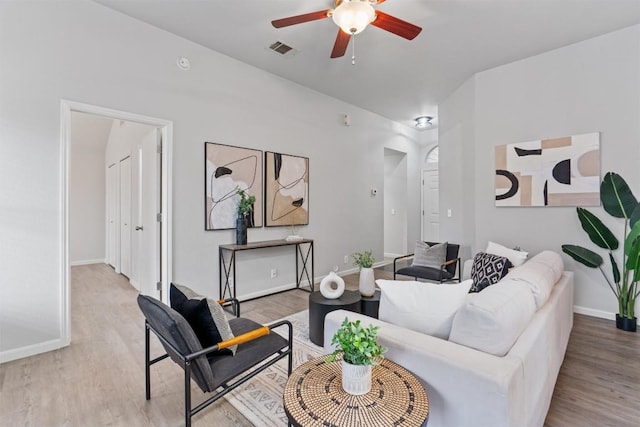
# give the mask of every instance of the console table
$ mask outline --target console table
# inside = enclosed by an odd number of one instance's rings
[[[307,362],[296,368],[287,381],[283,394],[284,408],[291,425],[298,427],[327,426],[342,427],[365,426],[392,426],[419,427],[428,419],[429,409],[428,397],[423,386],[417,378],[407,370],[385,358],[381,363],[372,367],[372,387],[369,393],[358,396],[349,395],[342,388],[341,361],[325,362],[326,355]]]
[[[264,249],[287,246],[295,246],[296,288],[299,288],[303,278],[306,277],[312,293],[314,289],[313,277],[314,279],[314,241],[311,239],[304,239],[293,241],[281,240],[277,240],[250,242],[245,245],[229,244],[219,246],[219,294],[221,299],[230,298],[236,298],[237,281],[236,268],[236,253],[243,251]],[[235,281],[233,288],[230,284],[231,275]],[[228,262],[224,255],[227,254]]]

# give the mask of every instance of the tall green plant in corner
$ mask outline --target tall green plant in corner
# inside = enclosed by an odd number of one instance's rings
[[[619,317],[633,321],[633,330],[635,330],[635,302],[640,293],[638,289],[638,283],[640,279],[640,205],[625,180],[616,173],[608,172],[603,179],[600,188],[600,195],[603,208],[610,215],[624,220],[624,245],[622,253],[622,263],[618,264],[614,252],[619,248],[619,242],[609,228],[603,224],[599,218],[584,208],[577,208],[577,214],[583,228],[593,243],[608,251],[611,268],[611,277],[606,274],[602,267],[604,260],[599,254],[580,246],[566,244],[561,246],[563,251],[577,261],[588,267],[599,269],[618,300]]]

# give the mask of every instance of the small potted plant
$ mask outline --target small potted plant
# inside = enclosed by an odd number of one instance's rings
[[[247,194],[246,190],[236,187],[236,193],[240,198],[237,205],[237,210],[238,216],[236,220],[236,244],[243,245],[247,243],[247,227],[253,225],[253,219],[252,214],[253,210],[253,206],[256,200],[256,196]]]
[[[371,389],[371,371],[372,365],[378,364],[386,349],[377,343],[378,326],[369,325],[366,327],[362,326],[360,320],[352,322],[346,316],[341,326],[334,334],[331,344],[336,346],[335,351],[326,358],[328,362],[334,361],[342,354],[342,385],[345,392],[354,395],[360,395],[368,393]]]
[[[352,254],[354,261],[354,265],[359,267],[360,271],[359,284],[359,290],[362,296],[369,297],[373,296],[375,292],[375,276],[372,268],[375,260],[370,249],[369,251],[359,252]]]

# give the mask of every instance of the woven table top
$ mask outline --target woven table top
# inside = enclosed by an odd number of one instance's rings
[[[429,407],[427,395],[422,385],[409,371],[386,359],[372,368],[372,387],[369,393],[359,396],[348,395],[342,388],[341,361],[325,362],[326,355],[307,362],[295,369],[285,386],[284,395],[284,407],[292,425],[305,427],[316,426],[352,427],[359,426],[420,426],[428,417]]]

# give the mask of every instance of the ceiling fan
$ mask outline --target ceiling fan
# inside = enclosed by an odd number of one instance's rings
[[[340,27],[331,54],[331,58],[336,58],[344,56],[351,36],[361,32],[370,24],[409,40],[412,40],[421,32],[422,28],[373,8],[373,4],[384,2],[386,0],[334,0],[334,9],[328,9],[280,19],[271,21],[274,28],[280,28],[298,24],[332,17],[334,22]]]

